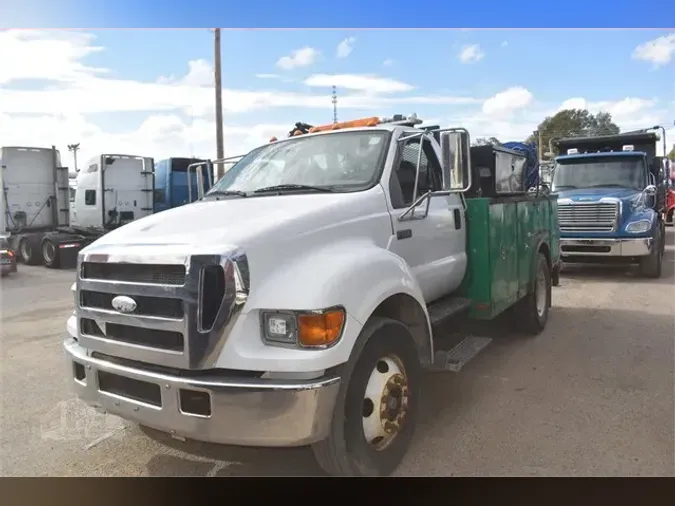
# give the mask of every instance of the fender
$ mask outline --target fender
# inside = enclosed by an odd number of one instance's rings
[[[260,310],[302,310],[321,309],[338,305],[345,307],[348,320],[343,336],[335,346],[321,350],[300,350],[305,359],[294,363],[298,350],[274,348],[279,369],[301,371],[307,367],[307,354],[311,352],[313,370],[324,369],[342,364],[348,361],[363,327],[375,309],[387,298],[397,294],[405,294],[415,299],[424,311],[431,339],[428,315],[421,290],[404,260],[392,253],[365,239],[344,241],[326,245],[319,249],[314,249],[281,266],[253,290],[246,304],[245,317],[258,319]]]

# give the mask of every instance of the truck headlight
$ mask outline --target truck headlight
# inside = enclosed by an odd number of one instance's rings
[[[651,222],[648,220],[639,220],[641,221],[630,222],[626,227],[626,231],[630,233],[643,233],[648,231],[651,227]]]
[[[331,308],[326,310],[308,311],[267,311],[262,313],[262,329],[264,341],[272,343],[295,345],[305,348],[324,348],[332,345],[340,339],[345,324],[345,312],[343,308]]]

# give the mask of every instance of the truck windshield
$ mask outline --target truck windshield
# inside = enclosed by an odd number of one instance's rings
[[[213,187],[209,193],[217,194],[221,192],[244,192],[249,193],[268,188],[282,186],[291,191],[302,188],[329,189],[335,191],[358,191],[371,186],[383,162],[387,143],[388,133],[383,131],[359,131],[357,132],[338,132],[314,136],[304,136],[267,145],[256,149],[239,160]]]
[[[556,191],[581,188],[608,187],[620,187],[643,190],[646,180],[645,168],[642,158],[638,157],[612,156],[602,157],[574,158],[558,160],[554,170],[552,191]]]

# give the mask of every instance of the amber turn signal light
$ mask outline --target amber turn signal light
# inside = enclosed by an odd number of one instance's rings
[[[345,314],[343,309],[334,309],[319,313],[302,314],[298,315],[298,339],[301,346],[312,347],[327,346],[332,344],[340,338],[345,320]]]

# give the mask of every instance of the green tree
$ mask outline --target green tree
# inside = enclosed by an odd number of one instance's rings
[[[672,148],[667,156],[671,161],[675,161],[675,144],[673,144]]]
[[[480,137],[475,139],[474,145],[478,146],[491,145],[495,146],[499,146],[502,144],[501,143],[497,138],[493,137],[486,138],[484,137]]]
[[[555,115],[546,117],[538,127],[537,131],[540,133],[543,148],[540,152],[544,153],[549,150],[549,141],[554,138],[582,136],[589,136],[612,135],[620,133],[619,127],[612,121],[611,114],[606,112],[600,112],[595,115],[584,109],[567,109],[558,112]],[[525,142],[538,142],[536,134],[532,134]]]

